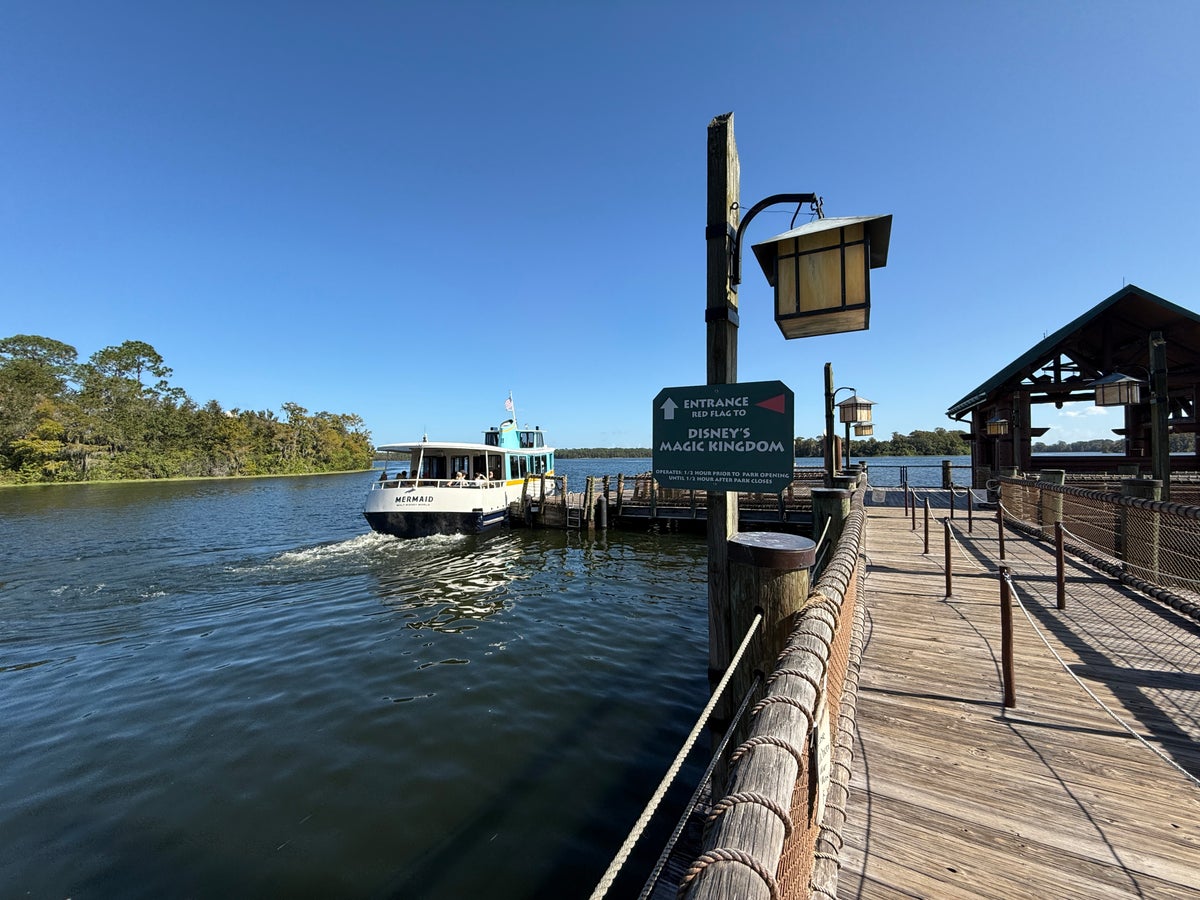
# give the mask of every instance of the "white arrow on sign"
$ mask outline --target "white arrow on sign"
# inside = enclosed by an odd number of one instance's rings
[[[668,397],[661,407],[664,412],[664,420],[673,420],[674,416],[674,412],[677,407],[677,405],[672,399]]]

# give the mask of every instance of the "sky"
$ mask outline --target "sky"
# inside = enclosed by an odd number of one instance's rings
[[[873,271],[870,330],[785,342],[772,318],[772,291],[750,258],[740,288],[739,381],[784,381],[796,394],[796,434],[822,434],[824,363],[832,363],[835,382],[874,402],[875,437],[960,425],[945,410],[1050,333],[1130,283],[1197,312],[1200,129],[1200,3],[1181,2],[707,2],[254,2],[4,2],[0,19],[0,337],[35,333],[74,345],[81,359],[131,339],[151,344],[195,402],[278,412],[284,403],[362,417],[375,442],[472,439],[502,420],[510,391],[520,423],[541,425],[556,447],[650,447],[653,398],[665,387],[705,384],[705,228],[707,128],[713,117],[733,111],[743,209],[776,192],[817,192],[828,216],[893,214],[888,265]],[[1122,411],[1077,404],[1034,409],[1047,441],[1111,437]],[[748,245],[788,229],[794,208],[774,207],[747,227]]]

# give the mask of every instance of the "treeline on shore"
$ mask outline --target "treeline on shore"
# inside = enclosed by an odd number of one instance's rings
[[[938,428],[932,431],[916,430],[905,436],[894,432],[890,440],[878,440],[873,437],[863,440],[851,439],[851,455],[866,457],[897,456],[950,456],[969,455],[970,449],[960,432]],[[653,454],[651,448],[627,448],[578,448],[556,449],[557,458],[650,458]],[[796,457],[821,458],[824,454],[824,436],[794,439]]]
[[[170,385],[171,370],[150,344],[133,340],[99,350],[83,363],[73,346],[39,335],[16,335],[0,340],[0,483],[61,482],[123,479],[317,473],[370,468],[372,453],[370,437],[360,416],[325,412],[311,413],[293,401],[282,404],[282,420],[272,411],[224,410],[215,399],[198,406],[182,388]]]
[[[1111,453],[1124,454],[1125,448],[1123,439],[1095,439],[1070,442],[1060,441],[1050,444],[1035,441],[1031,447],[1033,453],[1038,454],[1071,453]],[[1189,453],[1195,451],[1195,435],[1170,433],[1168,437],[1170,453]]]

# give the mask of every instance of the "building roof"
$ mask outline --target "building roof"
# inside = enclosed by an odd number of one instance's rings
[[[1071,391],[1083,388],[1096,378],[1127,367],[1146,367],[1148,360],[1148,340],[1151,332],[1161,331],[1166,339],[1167,365],[1173,378],[1196,379],[1200,374],[1200,316],[1134,285],[1127,285],[1039,343],[948,408],[947,416],[960,420],[997,393],[1019,390],[1067,399]],[[1067,378],[1033,377],[1042,369],[1063,357],[1067,358],[1066,368],[1071,370]]]

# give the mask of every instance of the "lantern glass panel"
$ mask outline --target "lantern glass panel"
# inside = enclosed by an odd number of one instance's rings
[[[1096,405],[1103,406],[1134,405],[1140,402],[1140,384],[1133,380],[1128,380],[1099,385],[1096,389]]]
[[[803,254],[798,258],[799,276],[798,311],[806,313],[822,310],[838,308],[842,306],[842,265],[841,254],[838,248]]]
[[[774,246],[775,318],[784,336],[789,339],[824,334],[863,330],[869,327],[869,248],[864,224],[858,223],[818,231],[779,241]]]

